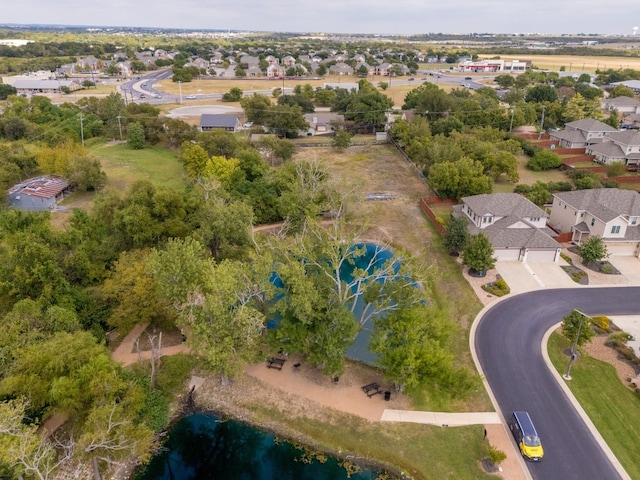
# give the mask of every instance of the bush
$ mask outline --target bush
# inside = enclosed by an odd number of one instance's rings
[[[570,265],[574,264],[572,258],[567,255],[563,253],[561,253],[560,256]]]
[[[507,457],[507,455],[502,451],[495,447],[491,445],[489,445],[488,449],[488,453],[487,453],[489,460],[495,464],[499,464],[504,461]]]
[[[533,155],[527,164],[528,168],[534,171],[542,171],[560,167],[562,163],[561,157],[550,150],[543,150],[541,149]]]
[[[494,282],[484,285],[482,285],[482,289],[496,296],[500,297],[506,295],[510,293],[510,289],[508,285],[504,279],[500,278]]]
[[[608,317],[601,315],[599,316],[595,316],[591,318],[592,324],[598,329],[603,332],[609,332],[610,330],[610,321]]]
[[[519,184],[515,186],[513,192],[516,193],[521,194],[525,194],[530,192],[531,188],[529,185],[523,184]]]

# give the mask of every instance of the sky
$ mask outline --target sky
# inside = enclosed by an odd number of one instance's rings
[[[291,32],[393,34],[446,33],[522,33],[563,34],[587,33],[630,35],[634,27],[640,25],[640,2],[635,0],[486,0],[195,0],[22,0],[3,2],[0,23],[155,27],[197,29],[210,29]]]

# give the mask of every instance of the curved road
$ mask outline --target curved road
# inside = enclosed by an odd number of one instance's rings
[[[613,288],[592,288],[544,290],[526,293],[505,300],[488,309],[477,324],[474,341],[477,357],[503,416],[508,419],[514,410],[525,410],[529,412],[545,446],[545,459],[539,463],[528,463],[533,479],[605,479],[609,480],[621,478],[565,395],[543,360],[541,349],[541,342],[545,331],[558,322],[575,308],[589,315],[605,314],[610,315],[638,314],[640,310],[640,287],[617,287]]]

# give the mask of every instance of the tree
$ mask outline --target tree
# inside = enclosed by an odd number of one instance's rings
[[[145,143],[145,135],[144,128],[141,123],[135,122],[127,126],[127,142],[130,148],[138,150],[139,149],[144,149]]]
[[[575,342],[577,337],[577,345],[582,346],[591,341],[591,340],[596,334],[592,327],[592,323],[590,318],[575,310],[573,310],[570,314],[563,318],[562,327],[562,335],[572,342]],[[578,329],[580,331],[578,337]]]
[[[540,103],[543,102],[554,102],[558,100],[557,93],[554,87],[549,85],[537,85],[529,89],[525,97],[525,101],[528,102]]]
[[[0,85],[0,100],[5,100],[11,95],[16,95],[17,93],[17,89],[11,85],[1,84]]]
[[[498,75],[494,78],[494,82],[499,85],[502,89],[507,89],[512,87],[515,85],[515,81],[513,77],[511,75],[505,74],[501,74],[503,75]]]
[[[603,241],[602,237],[597,235],[591,236],[578,247],[578,253],[585,264],[600,261],[608,257],[607,248]]]
[[[288,138],[294,138],[298,136],[298,132],[307,129],[308,125],[304,117],[302,109],[297,105],[275,105],[270,109],[264,124],[278,135]]]
[[[468,371],[454,367],[453,357],[446,349],[448,336],[452,328],[445,312],[435,306],[424,304],[418,304],[391,312],[387,315],[376,318],[370,343],[370,350],[378,355],[376,362],[396,385],[397,389],[415,391],[420,385],[428,382],[434,387],[448,392],[453,396],[463,396],[474,384]]]
[[[490,241],[483,233],[479,233],[469,239],[463,253],[463,264],[467,266],[471,269],[482,274],[494,267],[496,259],[493,256],[494,251]]]
[[[632,98],[635,98],[635,95],[634,90],[624,85],[620,84],[621,85],[616,85],[611,91],[611,98],[615,98],[617,97],[624,96]]]
[[[222,375],[224,381],[241,374],[247,362],[255,361],[257,348],[264,327],[265,317],[261,311],[264,289],[269,277],[267,269],[260,268],[260,259],[253,259],[253,265],[227,260],[217,264],[203,255],[203,247],[196,241],[189,239],[184,241],[174,241],[169,243],[166,250],[156,250],[151,255],[150,266],[156,277],[159,289],[177,309],[182,322],[190,327],[191,334],[190,341],[196,351],[214,371]]]
[[[264,136],[258,143],[262,156],[267,164],[272,166],[276,166],[280,164],[291,160],[295,151],[296,147],[294,143],[285,139],[280,139],[274,136]]]
[[[467,219],[463,216],[458,217],[453,217],[448,224],[446,228],[445,245],[451,254],[457,254],[464,250],[469,238],[468,223]]]
[[[223,102],[237,102],[241,100],[243,95],[243,90],[237,87],[232,87],[229,91],[223,94],[222,99]]]
[[[205,175],[206,169],[209,162],[210,158],[206,150],[202,146],[188,142],[184,142],[182,145],[181,158],[188,176],[189,178],[194,179]]]
[[[264,124],[265,119],[272,105],[271,101],[268,97],[254,93],[254,95],[250,97],[245,97],[240,100],[240,103],[245,112],[248,121],[252,122],[255,124],[260,125]]]
[[[351,137],[352,137],[351,133],[345,130],[341,129],[336,131],[333,138],[332,143],[333,148],[339,151],[342,151],[350,146],[351,142]]]
[[[461,159],[453,162],[446,162],[438,163],[430,167],[428,177],[429,184],[438,194],[442,198],[451,198],[458,199],[466,196],[492,192],[493,180],[484,173],[484,168],[481,163],[468,157],[462,157]]]
[[[167,318],[168,306],[159,299],[156,293],[154,280],[146,267],[147,260],[149,252],[144,250],[132,250],[121,254],[112,269],[109,276],[105,281],[101,290],[104,298],[113,303],[109,320],[109,324],[124,331],[128,331],[139,323],[145,324],[159,318]]]
[[[431,83],[425,83],[419,87],[408,92],[405,97],[405,101],[402,107],[402,110],[415,109],[418,114],[426,116],[431,121],[445,117],[447,115],[453,104],[452,98],[443,90],[438,85]]]

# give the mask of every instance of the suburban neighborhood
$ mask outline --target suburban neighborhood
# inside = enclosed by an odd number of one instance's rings
[[[216,441],[235,445],[241,428],[278,439],[259,455],[270,458],[281,443],[298,442],[308,459],[282,457],[282,467],[331,464],[360,478],[571,478],[636,478],[640,473],[635,449],[640,421],[640,317],[636,300],[640,287],[640,68],[603,68],[603,55],[574,55],[611,40],[466,36],[463,40],[436,35],[396,38],[219,33],[207,35],[89,33],[45,31],[26,41],[0,41],[12,70],[3,72],[0,87],[0,177],[5,193],[0,217],[0,319],[6,335],[0,343],[0,478],[152,479],[172,468],[190,470]],[[48,63],[31,61],[36,45]],[[564,448],[579,441],[582,453]],[[558,48],[559,55],[535,55]],[[245,465],[234,456],[226,464]]]

